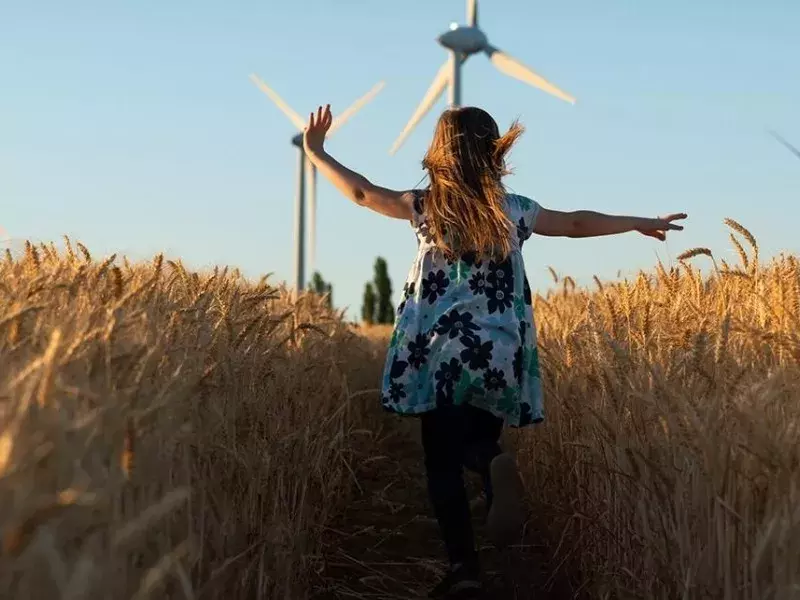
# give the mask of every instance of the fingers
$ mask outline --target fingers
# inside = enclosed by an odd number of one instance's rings
[[[319,106],[316,112],[310,112],[307,129],[322,128],[325,132],[329,129],[332,123],[333,119],[329,103],[325,107]]]
[[[683,226],[672,223],[672,221],[686,219],[688,214],[684,213],[674,213],[659,219],[663,225],[658,228],[661,230],[670,230],[681,231],[684,229]]]
[[[671,221],[683,219],[687,218],[687,214],[685,213],[674,213],[664,218],[664,220],[668,221],[672,222]]]

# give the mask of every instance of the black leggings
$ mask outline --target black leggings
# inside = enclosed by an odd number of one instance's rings
[[[489,467],[491,462],[501,451],[498,443],[503,425],[503,420],[484,410],[468,405],[442,406],[421,415],[422,442],[424,450],[429,494],[451,564],[462,563],[477,569],[477,555],[471,523],[470,510],[463,479],[463,466],[481,475],[488,508],[491,504],[492,494]]]

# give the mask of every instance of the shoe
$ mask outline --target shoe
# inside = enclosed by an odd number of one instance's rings
[[[477,598],[482,589],[477,570],[468,568],[464,565],[455,565],[448,573],[439,584],[438,584],[429,592],[429,598],[453,599],[460,598]]]
[[[470,501],[470,512],[473,513],[484,510],[487,504],[487,499],[484,493],[480,493],[479,495],[474,498]]]
[[[493,493],[493,500],[487,518],[487,533],[496,547],[503,548],[520,540],[525,517],[523,502],[524,488],[514,459],[508,453],[502,453],[495,457],[490,465],[490,474]]]

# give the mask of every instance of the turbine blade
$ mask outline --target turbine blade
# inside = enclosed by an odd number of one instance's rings
[[[477,0],[467,0],[467,22],[468,26],[473,27],[477,27],[478,23],[478,11]]]
[[[279,95],[270,88],[259,78],[255,74],[251,74],[250,77],[251,81],[275,103],[278,107],[292,122],[298,130],[303,131],[306,124],[304,120],[293,110],[286,103]]]
[[[570,95],[564,92],[520,62],[509,55],[498,49],[490,46],[485,50],[491,61],[498,70],[507,75],[527,83],[567,102],[574,104],[576,100]]]
[[[372,100],[383,88],[386,83],[382,81],[377,84],[368,92],[363,96],[357,100],[348,108],[339,115],[333,119],[333,121],[327,135],[329,137],[350,118],[366,104]]]
[[[785,147],[793,154],[798,158],[800,158],[800,149],[794,146],[779,134],[777,132],[770,130],[770,134],[780,143]]]
[[[306,190],[308,201],[308,214],[307,216],[309,224],[307,230],[307,244],[308,250],[309,272],[313,272],[315,268],[317,205],[317,185],[317,169],[310,160],[306,157],[306,165],[307,181]]]
[[[450,79],[450,63],[449,60],[442,65],[420,104],[393,145],[390,150],[390,154],[394,154],[398,150],[412,130],[414,129],[420,120],[424,117],[444,91]]]

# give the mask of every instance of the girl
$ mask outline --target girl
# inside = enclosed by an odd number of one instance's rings
[[[431,591],[431,597],[444,597],[462,591],[480,589],[479,570],[462,470],[464,466],[481,474],[488,508],[487,530],[496,545],[505,546],[519,537],[524,520],[521,482],[514,460],[497,445],[503,425],[522,427],[543,421],[542,391],[530,289],[520,248],[532,233],[547,236],[588,237],[635,231],[664,241],[666,231],[684,229],[672,222],[687,217],[682,213],[660,218],[613,216],[589,211],[563,212],[543,208],[531,199],[506,192],[501,180],[506,173],[505,157],[523,130],[516,122],[502,137],[493,118],[480,108],[468,107],[448,110],[442,114],[422,164],[430,180],[425,190],[396,191],[380,187],[338,163],[322,147],[332,119],[329,105],[311,114],[304,135],[304,148],[312,163],[349,199],[386,216],[411,222],[418,241],[418,252],[406,282],[387,359],[382,386],[382,404],[388,411],[420,416],[429,494],[451,565],[450,573]]]

